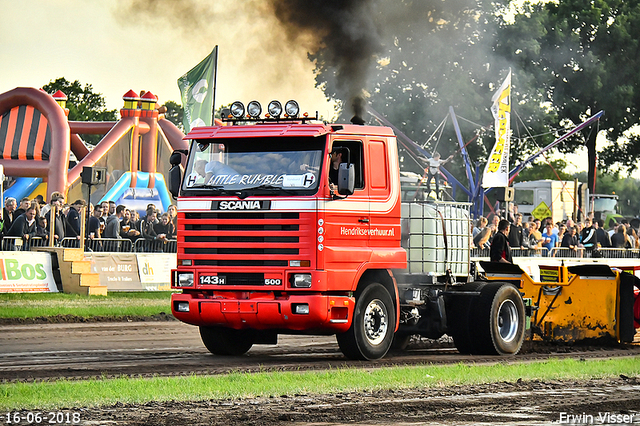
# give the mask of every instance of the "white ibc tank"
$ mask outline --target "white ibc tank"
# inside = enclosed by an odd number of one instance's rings
[[[465,203],[434,202],[426,203],[411,202],[402,204],[402,243],[407,252],[408,268],[407,273],[442,275],[450,268],[454,276],[467,276],[469,267],[469,256],[470,222],[469,205]]]

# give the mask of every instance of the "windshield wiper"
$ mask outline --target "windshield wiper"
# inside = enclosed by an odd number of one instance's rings
[[[215,189],[219,190],[225,188],[221,185],[208,185],[205,183],[199,183],[197,184],[193,184],[192,186],[188,187],[189,189],[194,188],[200,188]]]
[[[250,191],[255,190],[270,190],[281,191],[287,194],[296,194],[296,191],[290,189],[286,189],[282,187],[273,185],[271,184],[265,184],[257,186],[242,189],[242,192]]]

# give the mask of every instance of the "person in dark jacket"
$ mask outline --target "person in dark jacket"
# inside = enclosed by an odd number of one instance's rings
[[[157,240],[157,234],[154,229],[154,226],[156,222],[156,211],[155,207],[148,207],[146,211],[146,215],[140,222],[141,237],[147,240]]]
[[[36,213],[36,234],[35,236],[43,239],[43,241],[42,245],[44,246],[48,245],[48,240],[49,236],[47,232],[46,231],[46,218],[42,216],[38,216]]]
[[[162,242],[163,238],[159,238],[154,228],[155,224],[157,220],[155,207],[147,207],[145,218],[140,220],[140,225],[141,237],[146,241],[143,250],[149,252],[158,252],[162,251]]]
[[[72,204],[66,217],[65,237],[75,238],[79,238],[81,234],[81,222],[80,213],[82,208],[86,206],[86,202],[82,199],[78,199]]]
[[[57,245],[61,242],[65,235],[64,221],[64,217],[62,213],[62,209],[64,202],[64,196],[62,194],[58,195],[52,196],[50,203],[52,208],[44,215],[47,220],[47,233],[49,233],[52,225],[54,226],[54,234],[55,244]],[[56,213],[52,220],[51,213],[55,206]]]
[[[522,214],[518,213],[515,216],[515,221],[510,227],[510,231],[508,237],[510,246],[513,248],[524,248],[524,239],[522,221]]]
[[[136,228],[137,224],[131,220],[132,216],[132,211],[125,209],[123,213],[123,217],[120,223],[120,227],[121,231],[120,233],[121,237],[129,239],[133,242],[140,237],[140,231]]]
[[[2,232],[6,235],[11,227],[13,220],[18,217],[15,212],[17,205],[15,198],[11,197],[7,197],[5,200],[5,206],[3,209],[3,223]]]
[[[594,220],[594,225],[596,232],[597,240],[601,247],[606,248],[611,248],[611,242],[610,237],[608,233],[604,228],[604,222],[602,219]]]
[[[163,213],[160,219],[160,222],[154,225],[154,230],[157,234],[158,238],[164,240],[173,239],[175,235],[175,231],[174,226],[168,213]]]
[[[12,225],[7,234],[7,236],[16,237],[22,237],[24,245],[23,244],[24,249],[28,249],[30,240],[36,235],[36,221],[35,219],[36,211],[34,207],[29,207],[25,213],[19,216],[13,221]]]
[[[498,229],[491,243],[490,252],[490,262],[512,263],[511,253],[508,239],[508,235],[510,230],[510,224],[508,220],[502,219],[498,224]]]
[[[577,247],[579,243],[578,238],[576,234],[576,227],[571,225],[567,230],[563,237],[561,243],[561,247],[569,248],[573,250],[577,250]]]
[[[582,231],[580,235],[580,241],[586,250],[592,250],[597,248],[598,239],[597,238],[596,229],[592,226],[592,222],[590,218],[585,218],[585,226]]]
[[[626,232],[626,225],[622,224],[618,226],[616,233],[611,236],[611,246],[614,248],[630,248],[631,245]]]

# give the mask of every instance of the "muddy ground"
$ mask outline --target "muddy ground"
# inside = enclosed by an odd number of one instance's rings
[[[535,425],[558,424],[640,424],[640,377],[618,377],[614,379],[581,381],[523,381],[482,385],[327,394],[284,395],[237,400],[213,400],[190,402],[155,402],[133,405],[124,404],[95,408],[71,408],[59,411],[79,413],[82,425],[297,425],[306,424],[329,425],[357,424],[364,425]],[[54,380],[61,377],[80,379],[106,373],[112,375],[140,374],[143,366],[149,367],[154,374],[222,374],[229,369],[251,371],[255,369],[284,370],[289,363],[302,370],[329,368],[349,365],[339,351],[334,339],[326,337],[285,337],[275,346],[258,346],[245,356],[228,359],[213,356],[204,349],[195,327],[165,318],[145,321],[78,323],[70,318],[59,318],[54,324],[44,321],[0,326],[0,380]],[[411,365],[427,361],[437,363],[478,362],[478,357],[462,357],[446,342],[431,342],[426,348],[424,341],[414,341],[409,350],[401,354],[391,354],[383,360],[370,363],[372,368],[388,365]],[[632,356],[640,353],[639,345],[610,348],[591,346],[537,345],[511,360],[532,360],[549,357],[599,358],[613,356]],[[491,357],[482,362],[500,362]]]
[[[536,425],[559,424],[619,424],[626,419],[628,424],[640,424],[640,379],[620,377],[606,380],[497,383],[489,385],[459,386],[441,388],[341,393],[325,395],[286,395],[238,400],[215,400],[192,402],[153,402],[137,405],[119,404],[108,407],[84,409],[80,411],[83,425],[126,425],[130,426],[175,425],[287,425],[310,424],[327,425],[350,424],[375,425]],[[569,416],[584,416],[579,419]]]

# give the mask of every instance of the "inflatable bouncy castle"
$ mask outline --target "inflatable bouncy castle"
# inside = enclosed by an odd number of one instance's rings
[[[175,149],[187,149],[187,143],[183,140],[184,134],[160,113],[156,107],[157,97],[149,91],[140,96],[131,90],[123,96],[124,106],[120,111],[121,120],[113,122],[89,122],[67,121],[66,94],[59,91],[52,95],[33,88],[17,88],[0,95],[0,164],[4,166],[4,175],[11,178],[11,186],[6,189],[4,197],[10,196],[19,201],[23,197],[33,198],[41,194],[46,201],[53,191],[65,193],[67,200],[86,199],[88,194],[83,189],[81,174],[84,167],[100,168],[106,171],[103,183],[91,186],[90,202],[94,203],[109,200],[143,212],[147,204],[153,203],[164,212],[172,201],[164,183],[170,166],[168,158]],[[104,136],[92,150],[80,139],[82,134],[98,134]]]

